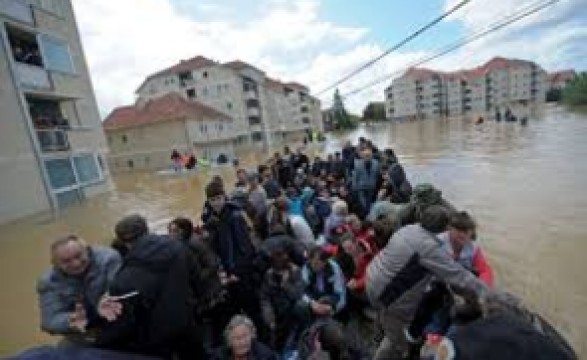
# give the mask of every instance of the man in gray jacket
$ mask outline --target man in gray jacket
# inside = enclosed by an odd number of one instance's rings
[[[373,158],[371,148],[366,148],[361,153],[361,158],[354,161],[354,168],[352,174],[352,189],[360,203],[362,208],[362,216],[364,217],[368,213],[375,198],[376,193],[376,189],[379,173],[379,164],[377,160]]]
[[[85,334],[87,329],[92,326],[92,321],[97,319],[97,308],[100,297],[107,291],[108,284],[120,267],[121,261],[120,255],[113,249],[97,246],[90,247],[79,237],[75,235],[69,235],[55,241],[51,246],[51,259],[53,267],[41,276],[37,285],[41,315],[41,328],[48,333],[58,335],[64,335],[69,342],[78,343],[86,342]]]
[[[487,288],[473,274],[457,263],[444,251],[436,235],[445,230],[449,219],[449,213],[444,207],[433,205],[423,212],[420,224],[407,225],[394,234],[387,245],[372,261],[367,270],[367,294],[372,304],[382,309],[380,320],[382,321],[385,337],[376,353],[374,359],[394,360],[403,358],[408,350],[408,344],[404,334],[404,328],[409,325],[424,293],[433,276],[445,282],[469,289],[478,294],[484,294]]]

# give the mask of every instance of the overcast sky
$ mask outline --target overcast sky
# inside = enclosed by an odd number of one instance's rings
[[[316,93],[399,41],[413,31],[456,4],[459,0],[365,0],[258,0],[254,1],[234,0],[74,0],[74,7],[102,116],[107,115],[113,108],[134,101],[134,91],[147,75],[180,61],[199,54],[220,61],[239,59],[258,66],[273,77],[305,83]],[[587,7],[584,0],[562,0],[550,8],[424,66],[442,70],[454,70],[478,65],[494,56],[514,57],[536,61],[548,71],[572,67],[587,70]],[[401,72],[412,62],[431,54],[442,47],[481,30],[503,17],[539,2],[535,0],[474,0],[445,21],[397,52],[392,53],[376,65],[340,86],[342,94],[385,74]],[[358,114],[369,100],[383,100],[383,90],[391,80],[344,100],[347,107]],[[331,91],[320,96],[324,105],[329,105],[332,95]]]

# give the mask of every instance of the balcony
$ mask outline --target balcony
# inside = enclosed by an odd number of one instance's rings
[[[245,92],[245,100],[257,100],[258,98],[258,94],[256,90],[248,90],[246,91]]]
[[[36,132],[40,147],[42,152],[70,151],[70,146],[67,131],[60,129],[36,129]]]
[[[247,115],[250,117],[260,117],[260,111],[258,107],[249,107],[247,110]]]
[[[259,125],[260,127],[261,123],[261,119],[259,117],[255,116],[248,116],[249,126],[254,126]]]
[[[23,63],[16,62],[15,64],[16,76],[21,85],[26,88],[37,90],[51,90],[52,87],[48,72],[44,68],[36,66]]]
[[[33,24],[34,22],[31,7],[26,2],[17,0],[0,0],[0,13],[7,16],[19,21],[29,24]]]

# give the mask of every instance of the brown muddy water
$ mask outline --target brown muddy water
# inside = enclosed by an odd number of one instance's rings
[[[498,285],[522,297],[531,308],[539,312],[549,320],[573,343],[581,358],[587,358],[587,192],[587,114],[570,113],[560,108],[549,108],[541,118],[531,119],[526,127],[513,123],[488,122],[477,126],[471,121],[459,119],[376,125],[351,132],[330,136],[324,145],[309,152],[335,151],[345,139],[355,140],[360,136],[371,138],[379,147],[392,146],[403,162],[412,183],[430,182],[442,189],[445,196],[460,208],[470,211],[480,223],[480,239],[497,273]],[[66,209],[55,218],[47,215],[37,216],[0,227],[0,273],[2,288],[0,298],[0,357],[33,345],[56,340],[40,332],[35,283],[39,275],[49,266],[48,243],[57,236],[74,231],[94,244],[107,244],[111,241],[113,224],[123,215],[137,212],[146,216],[155,228],[162,229],[170,218],[180,215],[199,218],[204,192],[203,187],[213,174],[220,173],[230,183],[234,177],[232,169],[223,168],[192,176],[165,177],[151,173],[122,174],[114,177],[115,190],[77,206]],[[257,151],[246,158],[250,164],[270,156],[270,152]]]

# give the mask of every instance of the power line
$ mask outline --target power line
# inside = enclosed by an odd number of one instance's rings
[[[316,96],[322,94],[346,81],[357,74],[361,72],[392,52],[398,49],[424,32],[455,12],[472,0],[463,0],[451,9],[424,26],[419,29],[406,38],[390,48],[385,51],[380,55],[359,67],[359,68],[350,73],[331,85],[317,93]]]
[[[544,2],[527,10],[519,12],[510,16],[504,20],[499,21],[489,28],[450,45],[434,55],[429,56],[422,59],[407,66],[407,68],[420,65],[433,60],[475,41],[513,23],[555,4],[561,0],[549,0],[551,1]],[[342,99],[359,93],[382,82],[389,80],[390,78],[400,74],[405,71],[405,69],[384,76],[374,81],[342,95]]]

